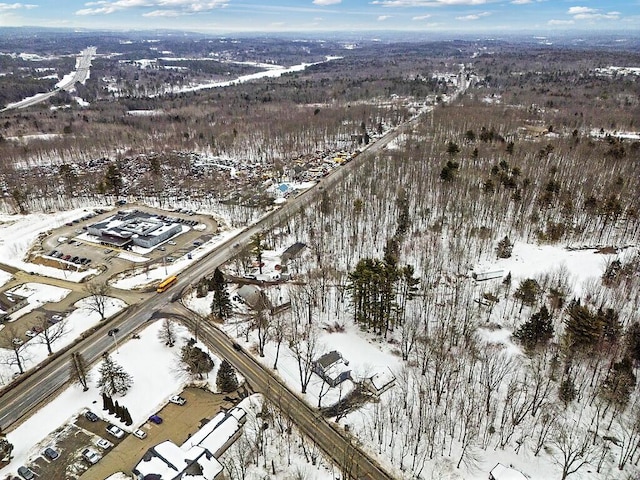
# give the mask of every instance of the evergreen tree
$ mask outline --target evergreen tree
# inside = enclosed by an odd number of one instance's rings
[[[116,196],[120,195],[123,183],[122,177],[122,173],[120,169],[116,163],[109,164],[105,173],[104,182],[106,190],[111,192]]]
[[[213,288],[212,289],[214,293],[213,300],[211,306],[212,313],[216,315],[223,320],[230,316],[232,309],[226,283],[223,275],[219,268],[216,268],[213,275],[212,284]]]
[[[455,179],[455,175],[460,165],[456,162],[448,161],[441,171],[440,176],[441,179],[446,182],[450,182]]]
[[[238,388],[238,382],[236,374],[234,369],[230,363],[226,359],[221,362],[220,367],[218,371],[217,378],[216,382],[218,390],[223,393],[228,393],[234,391]]]
[[[133,424],[133,421],[130,413],[128,409],[128,408],[125,407],[124,410],[124,417],[123,419],[125,423],[125,425],[130,426]]]
[[[109,414],[113,414],[115,411],[115,406],[112,397],[107,395],[106,398],[106,410],[107,410]]]
[[[511,258],[513,249],[513,244],[507,235],[503,239],[498,242],[496,249],[496,253],[498,258]]]
[[[105,353],[103,361],[99,369],[99,373],[100,377],[98,381],[98,386],[100,390],[110,396],[116,394],[125,395],[131,386],[132,384],[132,378],[121,366],[111,359],[109,355]]]
[[[108,410],[108,400],[106,399],[110,398],[104,392],[100,395],[102,396],[103,406],[102,410]]]
[[[259,273],[262,274],[262,256],[264,249],[263,239],[260,233],[257,233],[251,237],[251,244],[253,251],[256,256],[256,260],[258,264]]]
[[[602,385],[599,392],[600,396],[615,406],[619,410],[623,410],[629,401],[630,396],[636,385],[636,377],[633,371],[632,361],[629,357],[625,357],[621,361],[614,363]]]
[[[214,363],[209,354],[205,352],[194,344],[196,342],[191,341],[181,348],[181,360],[185,370],[188,374],[201,379],[213,369]]]
[[[560,400],[564,403],[565,407],[570,403],[576,398],[576,391],[574,382],[571,377],[568,377],[561,383],[558,394]]]
[[[540,287],[537,281],[533,279],[529,278],[522,281],[517,289],[514,293],[514,297],[521,301],[520,313],[521,313],[524,305],[531,306],[535,304],[538,296],[540,292]]]
[[[626,354],[637,366],[640,362],[640,323],[636,321],[629,326],[625,334],[625,340]]]
[[[513,335],[528,351],[532,352],[537,348],[545,345],[552,339],[554,330],[550,315],[546,306],[543,305],[539,312],[535,313],[532,317],[518,328]]]
[[[122,408],[120,404],[119,404],[117,400],[115,400],[114,405],[114,412],[116,417],[120,419],[121,419],[122,412]]]

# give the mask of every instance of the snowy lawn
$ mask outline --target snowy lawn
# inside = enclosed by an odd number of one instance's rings
[[[76,302],[74,311],[67,316],[63,321],[50,327],[52,331],[57,331],[63,322],[64,334],[50,344],[54,353],[72,343],[84,332],[100,322],[100,315],[88,306],[90,299],[85,298]],[[25,343],[21,350],[21,355],[24,359],[23,366],[25,370],[35,367],[48,356],[46,341],[43,334],[39,334]],[[18,366],[14,364],[15,354],[13,350],[5,349],[0,349],[0,385],[3,385],[12,379],[13,375],[19,371]],[[115,298],[108,298],[105,305],[105,318],[112,317],[127,306],[124,302]],[[51,289],[58,288],[46,286]]]
[[[47,214],[43,213],[24,215],[12,215],[0,214],[0,262],[7,264],[28,272],[32,272],[54,278],[64,279],[75,282],[79,282],[85,277],[98,273],[95,269],[80,271],[68,271],[42,265],[28,263],[23,260],[29,250],[35,242],[39,234],[59,227],[70,221],[74,220],[86,215],[87,209],[77,209],[68,211]]]
[[[10,290],[10,292],[28,298],[28,305],[11,314],[12,322],[24,315],[38,308],[47,303],[53,303],[58,302],[67,297],[71,290],[59,287],[44,284],[34,283],[25,283]]]

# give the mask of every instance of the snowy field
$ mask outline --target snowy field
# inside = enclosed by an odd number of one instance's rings
[[[100,315],[88,306],[91,298],[85,298],[76,302],[74,311],[67,316],[61,323],[64,322],[64,333],[50,345],[55,352],[74,342],[82,333],[100,322]],[[24,360],[23,365],[25,370],[31,369],[48,357],[48,351],[43,334],[39,334],[25,343],[21,348],[20,352]],[[13,350],[0,348],[0,386],[8,383],[19,370],[14,360],[15,354]],[[120,312],[126,305],[122,300],[107,297],[105,305],[105,317],[108,318]],[[69,291],[60,288],[36,284],[26,284],[30,289],[34,285],[45,288],[39,289],[43,294],[43,299],[49,292],[49,299],[58,291]],[[60,328],[60,322],[48,328],[56,330]]]
[[[71,290],[59,287],[44,284],[34,283],[26,283],[10,289],[8,292],[25,297],[27,298],[28,304],[21,309],[16,311],[11,314],[11,321],[14,321],[47,303],[54,303],[59,302],[68,296]]]
[[[12,215],[0,214],[0,262],[17,268],[24,271],[36,273],[44,276],[78,282],[90,275],[98,274],[97,270],[93,269],[82,271],[68,271],[42,265],[24,262],[24,258],[35,243],[39,234],[59,227],[69,222],[86,215],[87,210],[79,208],[74,210],[52,213],[37,213],[26,215]]]

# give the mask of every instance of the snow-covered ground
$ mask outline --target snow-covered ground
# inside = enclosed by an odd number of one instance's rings
[[[76,302],[74,310],[63,320],[65,333],[52,343],[51,347],[54,352],[59,350],[72,343],[84,332],[100,322],[100,315],[91,308],[91,298],[87,297]],[[21,350],[21,355],[24,359],[23,366],[25,370],[31,369],[47,358],[48,352],[44,336],[39,334],[24,344]],[[17,365],[14,365],[15,354],[13,350],[0,348],[0,386],[10,381],[19,370]],[[107,298],[105,306],[105,318],[111,317],[127,306],[124,302],[114,298]],[[59,291],[68,292],[64,289],[41,285],[39,296],[38,300],[45,298],[51,298],[55,294],[62,295]],[[48,328],[56,329],[60,328],[60,324],[56,324]],[[34,284],[26,284],[33,288]]]
[[[14,321],[26,314],[34,310],[47,303],[54,303],[63,300],[72,290],[59,287],[37,283],[26,283],[13,288],[9,292],[20,296],[27,297],[28,305],[16,311],[11,314],[11,321]]]
[[[91,269],[80,271],[64,270],[37,264],[25,262],[24,258],[37,240],[39,234],[59,227],[70,221],[74,220],[86,215],[86,209],[80,208],[68,211],[52,213],[37,213],[25,215],[12,215],[0,214],[0,262],[28,272],[34,272],[49,277],[78,282],[90,275],[98,274],[97,270]]]

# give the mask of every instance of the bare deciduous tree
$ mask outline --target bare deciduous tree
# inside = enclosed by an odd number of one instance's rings
[[[105,318],[106,310],[111,289],[107,282],[91,282],[86,285],[85,289],[89,296],[86,304],[86,308],[100,315],[100,319],[102,322]]]

